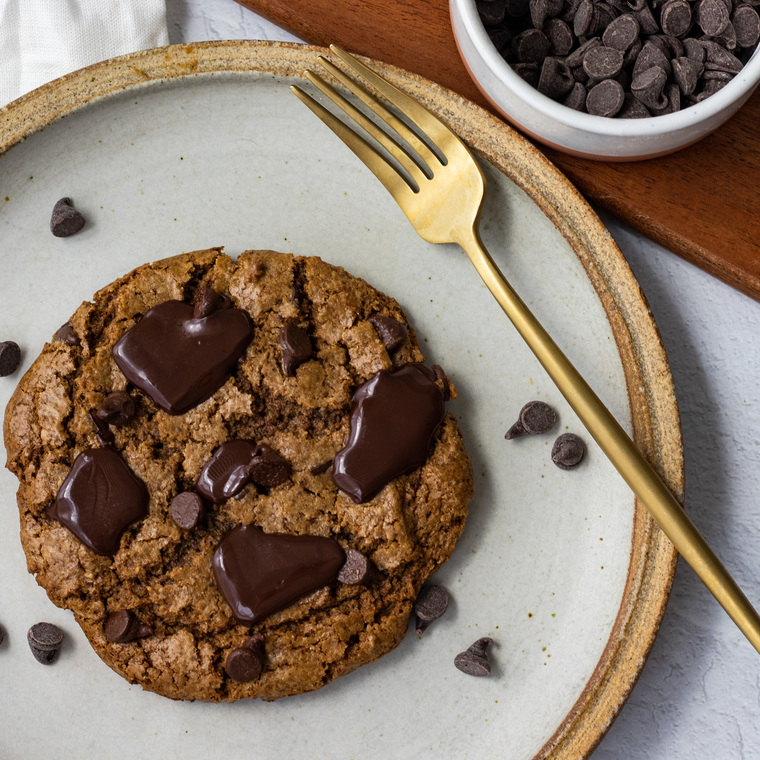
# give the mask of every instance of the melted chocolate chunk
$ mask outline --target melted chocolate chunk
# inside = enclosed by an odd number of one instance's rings
[[[57,331],[54,336],[55,339],[61,341],[70,346],[79,346],[81,342],[71,323],[67,322],[62,325]]]
[[[290,376],[294,375],[296,368],[311,357],[312,351],[312,344],[306,331],[294,324],[290,323],[282,327],[279,335],[278,342],[282,350],[282,368],[285,375]]]
[[[121,536],[128,527],[148,514],[149,495],[144,483],[135,475],[117,452],[111,448],[86,449],[76,459],[71,471],[64,481],[49,512],[50,516],[62,523],[83,543],[98,554],[112,556],[118,551]]]
[[[352,399],[349,441],[334,459],[333,479],[337,486],[356,503],[368,502],[389,482],[396,476],[407,473],[422,465],[426,460],[434,435],[445,415],[444,394],[435,382],[435,372],[421,364],[408,364],[393,372],[381,370],[356,390]]]
[[[258,679],[262,672],[265,658],[263,634],[256,633],[242,646],[230,652],[225,661],[225,670],[231,679],[238,682],[248,682]]]
[[[228,298],[218,293],[208,285],[203,285],[197,290],[193,303],[193,318],[200,319],[208,316],[214,312],[222,309],[231,308],[231,303]]]
[[[199,494],[213,503],[220,503],[240,492],[251,480],[250,468],[258,449],[253,441],[241,439],[224,442],[216,449],[210,459],[203,467],[196,485],[196,489]]]
[[[114,443],[115,439],[114,435],[106,422],[99,418],[95,410],[89,410],[88,415],[95,429],[99,443],[104,446]]]
[[[370,317],[369,320],[375,328],[381,340],[384,344],[389,352],[395,350],[403,341],[407,333],[407,327],[397,320],[391,317],[376,314]]]
[[[126,378],[144,392],[161,408],[172,414],[182,414],[206,400],[226,382],[238,360],[244,353],[253,337],[252,323],[246,311],[235,308],[217,310],[204,317],[195,318],[193,306],[180,301],[170,300],[149,309],[138,323],[122,336],[113,348],[114,359]]]
[[[106,620],[104,626],[104,633],[108,641],[115,643],[127,643],[153,634],[152,627],[142,622],[131,610],[120,610],[110,614]]]
[[[115,391],[108,394],[104,399],[100,407],[96,410],[96,414],[99,419],[108,424],[120,427],[131,421],[134,417],[136,413],[136,407],[132,398],[124,391]]]
[[[235,618],[244,624],[254,624],[276,611],[280,610],[302,597],[333,582],[345,561],[345,553],[333,539],[314,536],[279,534],[266,534],[255,524],[235,527],[223,537],[213,554],[212,565],[217,586],[230,607]]]
[[[289,479],[291,470],[289,463],[273,449],[266,445],[259,445],[251,462],[249,470],[250,478],[254,483],[266,487],[274,487],[283,483]]]

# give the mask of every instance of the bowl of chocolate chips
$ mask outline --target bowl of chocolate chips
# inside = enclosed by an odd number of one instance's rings
[[[452,26],[461,57],[480,90],[500,113],[522,131],[545,144],[567,153],[594,159],[626,161],[657,157],[690,145],[716,129],[742,106],[760,82],[760,0],[450,0]]]

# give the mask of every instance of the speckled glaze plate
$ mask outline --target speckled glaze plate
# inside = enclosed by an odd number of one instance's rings
[[[552,442],[561,431],[584,432],[457,247],[424,244],[371,173],[291,95],[289,88],[324,50],[280,43],[227,42],[165,48],[108,61],[60,79],[0,110],[0,229],[3,293],[0,309],[0,339],[14,339],[25,349],[20,373],[0,380],[0,403],[4,407],[19,376],[62,322],[100,287],[145,261],[221,244],[232,256],[249,247],[321,255],[396,297],[405,309],[431,362],[442,364],[461,394],[450,407],[460,421],[476,472],[476,494],[464,536],[453,558],[436,576],[452,595],[450,611],[419,641],[412,631],[392,654],[314,693],[273,703],[174,703],[129,685],[101,663],[68,613],[54,608],[26,570],[18,535],[14,477],[0,473],[0,622],[6,634],[0,649],[0,756],[9,760],[31,756],[116,758],[128,754],[153,757],[363,758],[587,758],[620,710],[645,661],[662,617],[674,571],[676,554],[587,435],[588,457],[576,471],[559,471],[548,458]],[[479,154],[490,186],[482,223],[483,239],[506,276],[680,497],[684,483],[678,410],[665,354],[644,297],[612,238],[573,187],[541,154],[503,123],[465,100],[409,73],[377,66],[449,123]],[[523,403],[538,397],[556,406],[560,423],[551,435],[503,440]],[[41,619],[60,624],[67,641],[52,668],[35,663],[26,645],[26,630]],[[493,637],[491,678],[471,678],[454,669],[453,656],[484,634]],[[72,238],[54,239],[48,228],[53,203],[69,195],[88,220],[87,228]]]

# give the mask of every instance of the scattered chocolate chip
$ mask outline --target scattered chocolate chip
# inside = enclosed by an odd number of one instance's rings
[[[32,626],[29,630],[27,636],[28,643],[35,658],[40,663],[48,665],[53,663],[57,657],[64,637],[63,631],[56,625],[44,622],[40,622]]]
[[[13,341],[0,342],[0,377],[8,376],[14,373],[18,368],[21,358],[21,351],[19,345]]]
[[[79,346],[81,342],[71,323],[67,322],[58,329],[54,336],[55,340],[59,340],[70,346]]]
[[[392,351],[399,347],[406,336],[407,332],[407,327],[394,318],[377,314],[370,317],[369,320],[377,331],[378,335],[388,351]]]
[[[510,428],[505,437],[508,440],[528,434],[542,434],[547,432],[553,427],[556,422],[556,411],[548,404],[541,401],[531,401],[524,405],[520,411],[518,421]]]
[[[289,464],[280,454],[270,447],[262,444],[257,447],[249,466],[250,479],[258,485],[266,487],[274,487],[283,483],[290,477],[291,468]]]
[[[357,585],[365,583],[371,579],[376,571],[370,560],[362,553],[353,549],[349,548],[345,550],[346,560],[338,573],[337,580],[345,584],[352,585]]]
[[[248,682],[258,679],[262,672],[265,658],[264,641],[262,634],[256,633],[242,646],[231,651],[227,657],[225,664],[225,670],[231,679],[238,682]]]
[[[282,368],[285,375],[290,376],[294,375],[296,368],[311,357],[312,349],[310,338],[304,329],[292,323],[287,323],[280,331],[278,339],[279,346],[282,350]]]
[[[572,433],[564,433],[557,438],[552,448],[551,455],[552,460],[560,469],[569,470],[577,466],[582,460],[585,454],[585,446],[582,440],[576,435]]]
[[[197,319],[206,317],[218,310],[232,307],[230,300],[224,296],[218,293],[210,285],[202,285],[197,289],[193,304],[193,318]]]
[[[136,406],[133,400],[127,392],[123,391],[113,391],[106,396],[100,406],[96,411],[97,417],[104,422],[117,427],[120,427],[131,421],[135,417],[136,411]]]
[[[312,466],[309,469],[310,474],[317,476],[321,475],[325,473],[331,468],[333,462],[332,458],[320,464]]]
[[[458,654],[455,658],[454,663],[456,668],[468,675],[480,677],[484,677],[490,675],[491,671],[491,666],[487,654],[487,649],[492,643],[491,637],[482,637],[475,642],[466,650]]]
[[[421,637],[425,630],[429,627],[430,623],[439,618],[446,612],[449,602],[449,596],[447,590],[441,586],[432,584],[423,586],[413,606],[413,610],[416,616],[416,630],[418,637]]]
[[[153,631],[151,627],[140,620],[132,610],[120,610],[109,614],[104,624],[104,633],[108,641],[119,644],[132,642],[132,641],[152,635]]]
[[[172,501],[170,507],[170,516],[177,526],[185,530],[190,530],[195,529],[206,513],[204,503],[200,496],[196,493],[188,491],[177,494]]]
[[[88,412],[89,417],[94,426],[99,443],[103,446],[107,446],[114,443],[115,437],[108,424],[97,415],[97,411],[93,409]]]
[[[71,198],[65,196],[55,203],[51,217],[50,226],[52,234],[57,237],[67,237],[73,235],[81,230],[85,225],[85,219],[81,213],[73,207]]]

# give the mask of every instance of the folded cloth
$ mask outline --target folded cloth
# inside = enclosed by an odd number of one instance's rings
[[[0,107],[47,82],[85,66],[118,55],[168,44],[165,0],[0,0]]]

